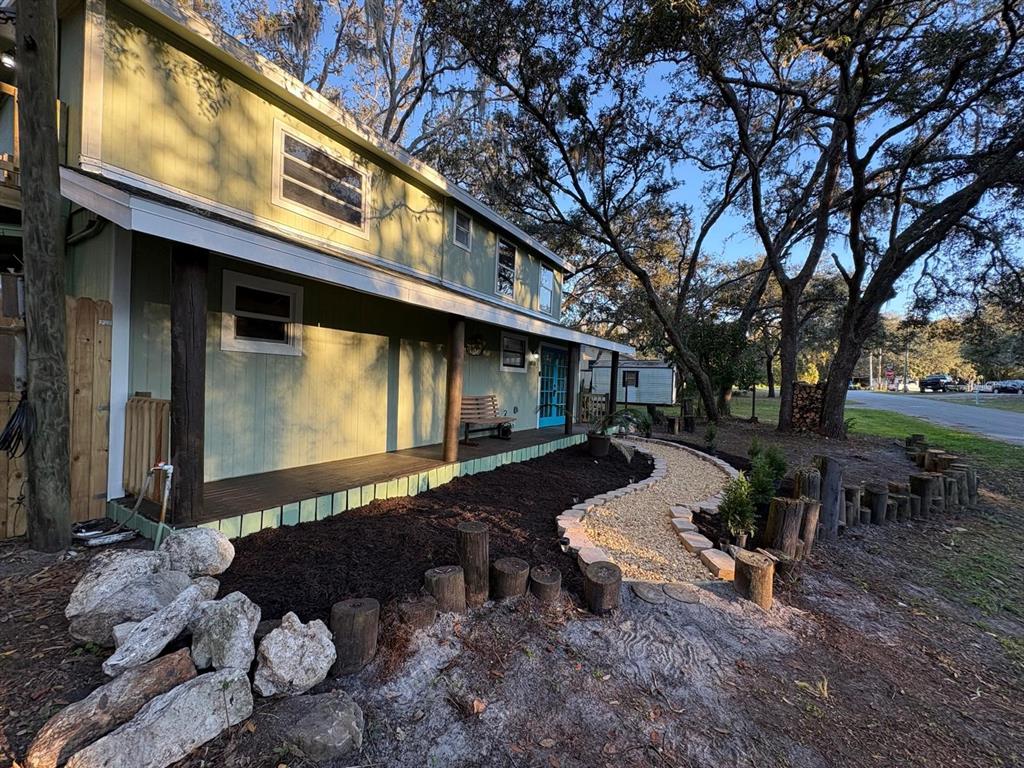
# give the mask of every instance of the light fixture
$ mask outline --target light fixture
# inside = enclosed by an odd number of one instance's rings
[[[485,351],[485,342],[483,338],[479,336],[475,336],[465,341],[465,352],[471,356],[479,356]]]
[[[6,51],[0,55],[0,64],[9,69],[15,69],[15,57],[13,51]]]

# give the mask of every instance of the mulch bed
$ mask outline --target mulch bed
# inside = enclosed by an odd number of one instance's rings
[[[292,527],[261,531],[236,542],[236,557],[230,569],[221,576],[221,595],[240,590],[261,607],[264,619],[274,619],[292,610],[304,621],[328,618],[332,603],[351,597],[374,597],[383,604],[420,591],[424,572],[432,567],[457,563],[454,528],[463,521],[485,521],[490,527],[490,557],[517,556],[534,565],[545,563],[561,569],[565,589],[579,594],[583,583],[573,558],[559,551],[554,518],[575,503],[648,476],[653,468],[649,457],[637,453],[630,465],[617,453],[599,460],[591,457],[585,446],[575,446],[526,462],[508,465],[486,473],[456,479],[438,489],[416,496],[379,501],[325,520]]]

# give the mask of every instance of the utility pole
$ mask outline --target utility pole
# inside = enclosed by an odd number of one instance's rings
[[[903,391],[905,394],[909,392],[908,386],[909,370],[909,339],[905,343],[904,369],[903,382]]]
[[[875,390],[874,367],[874,355],[873,351],[869,350],[869,390]]]
[[[69,411],[66,348],[65,285],[63,255],[63,228],[58,161],[56,62],[57,15],[55,0],[37,0],[19,3],[16,26],[18,102],[26,329],[28,353],[27,378],[28,402],[34,416],[35,429],[30,438],[27,457],[28,483],[27,531],[31,548],[53,553],[67,548],[71,542],[69,446]]]

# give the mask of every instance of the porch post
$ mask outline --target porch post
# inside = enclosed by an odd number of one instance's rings
[[[608,403],[608,415],[614,413],[617,409],[617,397],[619,364],[619,351],[613,351],[611,355],[611,364]]]
[[[454,462],[458,460],[458,446],[463,384],[463,372],[465,352],[465,321],[463,317],[451,316],[449,320],[449,334],[447,352],[446,405],[443,445],[443,461]]]
[[[580,343],[570,343],[569,347],[565,405],[565,424],[564,429],[566,435],[572,435],[576,414],[576,402],[579,386],[580,347]]]
[[[171,501],[175,522],[186,523],[198,520],[203,510],[205,398],[206,327],[208,253],[204,250],[186,245],[176,245],[172,248],[170,305],[171,321],[171,459],[174,469],[172,482]]]

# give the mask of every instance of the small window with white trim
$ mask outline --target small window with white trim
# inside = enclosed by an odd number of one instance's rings
[[[472,220],[466,212],[456,207],[454,213],[453,242],[458,246],[466,250],[471,250],[472,244]]]
[[[503,238],[499,238],[497,244],[496,293],[500,295],[510,297],[514,296],[514,292],[516,273],[516,247],[511,243]]]
[[[539,302],[541,312],[551,314],[553,310],[554,294],[554,273],[552,269],[542,265],[540,269]]]
[[[298,356],[302,353],[302,288],[298,286],[226,270],[223,274],[222,332],[221,349],[228,351],[237,351]]]
[[[526,337],[512,334],[501,333],[501,349],[500,370],[511,372],[525,372],[527,367],[528,347]]]
[[[362,233],[365,229],[366,175],[351,162],[321,146],[278,125],[276,147],[274,189],[274,203],[303,215],[331,225],[342,225]]]

